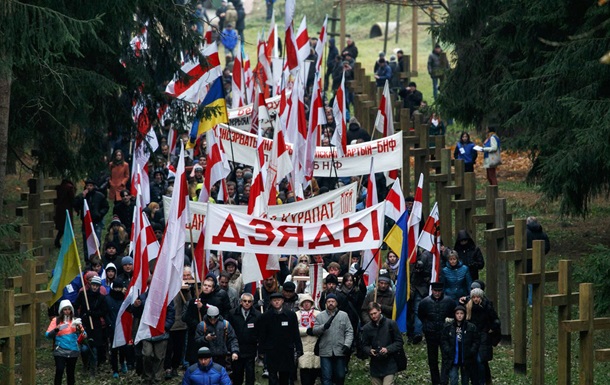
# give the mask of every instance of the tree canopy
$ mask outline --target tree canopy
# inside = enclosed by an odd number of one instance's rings
[[[0,148],[14,160],[29,152],[37,158],[37,168],[51,175],[79,177],[94,170],[107,150],[108,135],[112,141],[123,136],[130,138],[135,126],[130,112],[135,99],[148,105],[153,121],[156,107],[166,101],[163,92],[166,82],[171,79],[179,68],[181,51],[195,46],[196,38],[189,27],[193,19],[193,5],[183,5],[171,0],[149,0],[145,1],[101,0],[81,2],[46,0],[7,0],[0,5],[0,89],[7,90],[0,99],[0,140]],[[132,39],[137,35],[145,37],[147,49],[133,49]],[[5,135],[8,130],[8,144]]]
[[[454,2],[444,24],[433,31],[440,41],[455,48],[454,67],[447,75],[438,102],[445,115],[454,117],[463,124],[473,124],[479,128],[489,123],[500,124],[499,134],[504,138],[505,147],[529,152],[533,160],[533,166],[528,176],[529,181],[540,186],[541,191],[550,199],[559,199],[561,214],[582,215],[587,213],[591,199],[610,192],[610,160],[607,147],[610,142],[610,67],[599,60],[610,50],[610,6],[572,0],[559,0],[551,4],[542,0],[519,1],[515,0],[464,0]]]

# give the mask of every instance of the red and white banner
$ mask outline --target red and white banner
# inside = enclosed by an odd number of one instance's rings
[[[310,291],[316,308],[319,309],[319,303],[323,289],[323,264],[319,263],[320,264],[309,264]]]
[[[308,254],[313,253],[322,254],[355,251],[380,247],[383,240],[384,212],[385,202],[342,218],[312,223],[290,223],[269,220],[231,212],[225,205],[208,205],[205,247],[214,250],[270,254],[277,253],[279,249],[284,254]]]
[[[357,194],[357,184],[353,183],[348,185],[321,195],[304,200],[292,203],[268,207],[268,219],[284,222],[293,223],[310,223],[337,219],[356,212]],[[189,201],[189,209],[192,216],[191,221],[191,225],[193,228],[193,242],[198,242],[201,231],[208,208],[208,203]],[[230,212],[245,215],[247,212],[247,206],[233,205],[224,205]],[[169,208],[171,204],[171,198],[164,196],[164,214],[167,219],[169,213]],[[186,229],[187,239],[190,240],[190,228],[187,224]]]
[[[348,145],[345,157],[339,159],[336,148],[326,147],[316,147],[314,162],[314,177],[328,177],[331,172],[332,159],[334,159],[336,170],[338,177],[347,177],[368,174],[371,158],[375,157],[375,172],[384,172],[396,169],[397,165],[402,165],[403,159],[403,154],[402,134],[399,132],[391,136],[363,143]],[[257,136],[241,130],[221,124],[220,129],[220,138],[227,153],[227,157],[238,163],[254,165],[256,160],[256,150]],[[272,144],[272,139],[264,139],[264,145],[265,157],[268,159]],[[292,156],[292,144],[286,142],[286,146]],[[335,176],[334,169],[331,175]]]
[[[250,131],[251,123],[251,119],[253,103],[237,108],[228,109],[229,125],[244,131]],[[277,115],[278,115],[281,95],[265,99],[267,110],[271,119],[274,120]]]

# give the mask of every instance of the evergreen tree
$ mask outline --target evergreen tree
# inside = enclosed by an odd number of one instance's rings
[[[189,27],[193,17],[193,10],[188,6],[178,4],[171,0],[151,0],[143,1],[103,0],[79,2],[69,2],[49,0],[7,0],[0,5],[0,119],[0,186],[4,186],[7,153],[15,158],[31,151],[37,159],[37,169],[47,174],[75,178],[107,168],[102,157],[109,152],[108,141],[123,136],[130,139],[135,131],[131,110],[134,99],[148,104],[151,121],[156,121],[155,108],[167,101],[163,93],[165,85],[179,68],[180,52],[189,47],[195,47],[196,37]],[[129,42],[145,29],[147,49],[134,48]]]
[[[435,31],[442,41],[455,46],[457,55],[455,69],[450,72],[439,101],[447,116],[455,116],[460,122],[482,126],[487,121],[501,123],[500,135],[506,137],[505,144],[518,150],[529,151],[534,162],[527,180],[539,184],[542,192],[551,199],[559,199],[561,214],[586,214],[591,198],[610,192],[610,164],[607,147],[610,142],[610,120],[608,115],[610,100],[610,68],[599,61],[610,47],[610,32],[607,27],[610,19],[610,7],[591,2],[561,0],[550,4],[542,0],[523,1],[511,0],[493,1],[467,0],[454,3],[445,24]]]

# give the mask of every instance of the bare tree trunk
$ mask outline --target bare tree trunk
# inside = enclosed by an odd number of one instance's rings
[[[2,60],[7,59],[6,56],[4,58],[0,58],[0,216],[2,216],[4,212],[4,199],[6,183],[7,156],[8,150],[8,137],[9,115],[10,105],[11,83],[12,82],[10,60]]]

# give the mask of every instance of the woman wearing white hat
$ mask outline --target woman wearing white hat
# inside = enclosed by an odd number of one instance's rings
[[[75,370],[77,359],[80,354],[79,343],[79,338],[86,338],[86,333],[79,318],[74,318],[74,308],[69,300],[61,300],[59,308],[58,316],[53,318],[50,323],[45,334],[46,338],[53,339],[53,353],[56,369],[54,381],[54,385],[61,385],[64,371],[66,371],[67,381],[68,385],[75,385]]]

